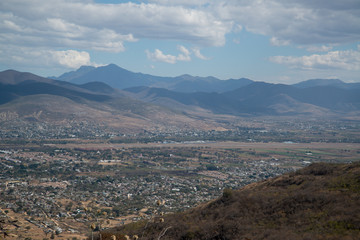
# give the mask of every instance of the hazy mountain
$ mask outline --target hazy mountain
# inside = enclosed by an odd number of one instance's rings
[[[0,92],[1,96],[0,99],[0,103],[5,103],[15,98],[23,96],[43,94],[47,94],[65,97],[75,101],[80,101],[83,99],[94,101],[104,101],[109,100],[112,98],[106,95],[94,94],[67,88],[48,83],[28,81],[21,82],[23,83],[12,85],[6,85],[0,84],[1,88]],[[13,96],[10,98],[4,96],[6,96]]]
[[[260,82],[253,83],[229,92],[221,93],[207,93],[203,92],[193,93],[183,93],[157,88],[145,88],[145,87],[125,89],[131,96],[141,100],[171,107],[191,107],[196,106],[216,113],[238,115],[248,116],[253,115],[257,116],[262,115],[295,115],[324,114],[332,112],[339,112],[343,113],[360,110],[360,89],[344,89],[327,86],[306,88],[299,88],[292,86],[280,84],[272,84]]]
[[[19,97],[24,96],[42,94],[47,94],[60,96],[68,98],[72,100],[79,101],[83,99],[95,101],[102,101],[109,100],[111,97],[107,95],[103,95],[95,93],[86,89],[87,85],[83,86],[79,86],[67,82],[48,79],[44,78],[28,73],[23,73],[10,70],[12,71],[5,71],[0,73],[0,104],[6,103]]]
[[[122,68],[114,64],[95,68],[93,67],[82,67],[75,71],[66,73],[54,79],[72,82],[78,84],[82,84],[90,82],[102,82],[107,84],[114,88],[120,89],[143,86],[163,88],[180,92],[223,92],[235,89],[252,83],[254,81],[244,78],[238,79],[220,80],[214,77],[196,77],[189,75],[183,75],[176,77],[162,77],[139,73],[135,73]]]
[[[81,122],[91,123],[91,127],[98,126],[103,128],[120,130],[126,132],[137,132],[145,130],[155,131],[155,129],[186,129],[212,129],[217,127],[207,123],[193,118],[178,111],[174,111],[170,109],[136,100],[125,96],[118,90],[112,88],[104,83],[95,82],[78,85],[67,82],[43,78],[32,74],[13,71],[0,72],[0,113],[2,113],[0,120],[3,126],[25,125],[34,122],[59,125],[69,125]]]
[[[121,68],[114,64],[110,64],[110,65],[98,67],[97,68],[91,67],[82,67],[76,71],[72,72],[66,73],[57,78],[59,80],[63,80],[78,84],[82,84],[92,82],[101,82],[105,83],[114,88],[121,89],[136,86],[144,86],[160,81],[160,78],[140,73],[134,73],[125,69]]]
[[[117,91],[108,85],[104,83],[100,82],[91,82],[87,83],[84,84],[78,86],[81,86],[79,87],[98,93],[109,94],[117,92]]]
[[[309,79],[311,80],[303,81],[293,85],[294,86],[300,88],[305,88],[323,86],[330,86],[339,88],[350,89],[360,88],[360,83],[346,83],[338,79]]]
[[[231,113],[231,109],[236,108],[236,103],[230,99],[228,99],[222,95],[218,93],[213,92],[213,93],[200,92],[194,93],[188,93],[176,92],[169,90],[161,88],[136,87],[123,90],[133,93],[129,96],[148,102],[166,106],[170,108],[178,108],[184,110],[189,109],[193,109],[193,107],[198,107],[209,110],[215,113]],[[224,111],[227,109],[228,111]]]
[[[360,88],[349,89],[330,86],[319,86],[302,88],[290,85],[255,82],[246,79],[222,81],[211,77],[198,79],[188,75],[183,75],[172,80],[183,90],[191,86],[198,86],[193,89],[209,86],[208,90],[214,87],[225,89],[237,86],[241,87],[224,92],[208,92],[204,91],[196,92],[180,92],[163,88],[147,87],[136,87],[128,88],[123,91],[111,87],[103,81],[97,82],[87,82],[80,85],[64,81],[43,78],[29,73],[23,73],[10,70],[0,73],[0,104],[10,103],[27,96],[36,96],[41,95],[56,96],[68,99],[77,104],[83,104],[91,108],[95,108],[112,114],[107,121],[109,125],[113,116],[126,116],[131,118],[134,123],[136,119],[141,119],[141,125],[133,124],[142,129],[156,126],[169,125],[171,119],[177,119],[173,124],[178,127],[194,118],[203,119],[201,115],[206,112],[207,117],[215,117],[211,114],[223,114],[239,116],[332,116],[336,115],[342,117],[350,113],[355,116],[360,110]],[[84,83],[89,73],[96,80],[106,72],[109,76],[128,75],[128,84],[138,76],[146,76],[149,81],[160,84],[160,80],[156,82],[154,76],[135,73],[119,68],[115,64],[97,68],[85,68],[80,71]],[[207,122],[194,121],[190,126],[202,128]],[[143,77],[138,83],[145,81]],[[146,123],[142,122],[146,119],[150,120]],[[31,97],[33,103],[36,97]],[[96,121],[102,121],[100,116]],[[168,119],[164,118],[159,116],[167,116]]]
[[[303,89],[288,85],[278,84],[260,83],[258,82],[233,91],[225,94],[228,97],[242,101],[248,105],[261,106],[265,107],[274,102],[270,100],[280,94],[284,94],[292,98],[297,101],[308,104],[312,104],[312,105],[325,108],[336,111],[341,111],[346,112],[360,109],[360,89],[343,89],[330,86],[321,86],[305,88]]]
[[[214,77],[196,77],[189,75],[181,75],[183,76],[176,77],[171,81],[175,82],[173,84],[169,84],[166,88],[173,91],[189,93],[200,92],[216,92],[220,93],[239,88],[247,85],[253,82],[252,80],[244,78],[236,79],[220,80]],[[152,86],[157,86],[161,87],[160,83]]]
[[[186,74],[175,77],[160,77],[147,74],[131,72],[114,64],[108,64],[110,65],[100,67],[84,66],[80,67],[78,70],[65,73],[58,77],[50,77],[53,79],[71,82],[78,84],[82,84],[90,82],[103,82],[114,88],[121,89],[143,86],[149,87],[162,88],[178,92],[192,93],[197,92],[214,92],[221,93],[237,89],[248,85],[255,82],[246,78],[222,80],[211,76],[207,77],[199,77]],[[299,88],[308,88],[324,86],[328,86],[346,89],[360,89],[360,83],[346,83],[338,79],[311,79],[291,85],[291,86]]]
[[[89,66],[81,66],[80,68],[75,71],[73,71],[65,73],[58,77],[49,77],[49,78],[58,80],[69,81],[69,82],[86,74],[89,72],[90,72],[95,69],[95,67]]]
[[[156,239],[162,232],[165,239],[287,239],[291,240],[310,239],[359,239],[360,220],[360,183],[358,178],[360,174],[360,163],[346,164],[336,164],[316,163],[298,171],[257,183],[251,184],[239,190],[225,189],[221,197],[182,213],[170,214],[161,217],[162,222],[158,216],[154,221],[144,220],[127,225],[101,231],[103,239],[114,235],[121,240],[125,234],[130,236],[137,235],[145,239]]]
[[[7,71],[0,72],[0,83],[5,84],[13,85],[18,84],[24,81],[28,81],[31,80],[39,82],[43,82],[50,83],[54,82],[53,80],[46,78],[41,77],[27,72],[20,72],[13,70],[5,70]]]

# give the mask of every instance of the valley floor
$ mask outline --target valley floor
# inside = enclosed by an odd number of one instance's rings
[[[168,213],[186,210],[213,199],[220,197],[226,188],[239,189],[248,184],[274,177],[296,170],[315,162],[344,163],[354,162],[360,159],[360,143],[295,143],[291,142],[269,143],[214,141],[193,141],[119,144],[83,140],[59,141],[50,142],[27,141],[18,143],[5,141],[0,144],[0,185],[3,190],[0,194],[1,219],[2,233],[8,234],[7,239],[44,239],[53,236],[57,239],[84,239],[91,234],[90,225],[94,223],[97,231],[145,219],[150,219],[159,211]],[[155,204],[159,200],[165,203],[160,208]]]

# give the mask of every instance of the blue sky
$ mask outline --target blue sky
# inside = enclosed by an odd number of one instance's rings
[[[43,76],[57,76],[65,72],[74,70],[83,65],[101,66],[113,63],[132,71],[162,76],[175,76],[183,74],[190,74],[196,76],[213,76],[223,79],[247,77],[253,80],[288,84],[314,78],[338,78],[348,82],[360,82],[360,0],[329,1],[315,0],[197,0],[148,0],[144,1],[88,0],[1,0],[0,5],[0,70],[13,69],[20,71],[28,71]]]

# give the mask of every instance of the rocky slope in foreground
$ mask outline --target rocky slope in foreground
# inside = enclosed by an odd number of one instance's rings
[[[111,239],[112,234],[118,239],[125,239],[124,235],[132,236],[137,235],[141,239],[259,239],[360,239],[360,163],[346,164],[333,164],[317,163],[296,172],[287,174],[276,178],[249,185],[239,190],[225,190],[222,197],[183,213],[171,214],[163,216],[155,216],[151,221],[145,220],[113,229],[104,230],[101,234],[103,239]]]

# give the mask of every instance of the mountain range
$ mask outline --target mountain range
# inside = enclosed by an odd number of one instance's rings
[[[52,79],[65,81],[77,84],[82,84],[90,82],[103,82],[114,88],[121,89],[142,86],[159,88],[163,88],[174,91],[187,93],[202,92],[216,92],[220,93],[237,89],[253,83],[255,81],[245,78],[221,80],[212,76],[204,77],[193,76],[186,74],[175,77],[163,77],[140,73],[135,73],[113,64],[108,65],[99,67],[85,66],[80,67],[78,70],[65,73],[58,77],[48,77]],[[298,88],[304,88],[324,86],[330,86],[338,88],[351,89],[360,88],[360,83],[346,83],[338,79],[311,79],[309,80],[291,85]]]
[[[195,77],[188,75],[184,75],[176,77],[161,77],[128,71],[113,64],[101,67],[82,67],[75,71],[66,73],[56,78],[45,78],[33,74],[9,70],[0,72],[0,114],[13,113],[25,121],[55,121],[59,122],[71,119],[90,121],[108,127],[114,127],[131,131],[135,130],[139,131],[169,128],[223,129],[224,125],[218,124],[217,119],[225,116],[246,117],[278,116],[315,117],[336,117],[358,119],[360,115],[360,83],[345,83],[336,79],[329,80],[319,79],[310,80],[291,85],[265,83],[243,78],[237,79],[222,80],[212,77]]]
[[[360,111],[360,83],[345,83],[338,79],[313,79],[291,85],[275,84],[254,81],[246,78],[223,80],[212,77],[197,77],[186,75],[175,77],[161,77],[129,71],[115,65],[111,64],[103,67],[82,67],[76,71],[70,72],[62,75],[56,79],[79,84],[94,81],[100,81],[118,89],[122,89],[127,96],[146,102],[164,106],[172,109],[197,111],[200,109],[217,114],[226,114],[244,116],[283,115],[287,116],[302,115],[315,115],[313,116],[340,114]]]
[[[29,73],[25,73],[12,70],[8,70],[0,73],[0,121],[4,126],[10,124],[12,129],[14,124],[23,125],[26,123],[35,124],[47,123],[58,125],[71,125],[76,123],[85,122],[95,126],[120,131],[126,133],[132,133],[142,131],[152,131],[169,129],[181,129],[185,128],[194,129],[214,129],[218,127],[193,118],[180,112],[127,97],[122,91],[112,88],[104,83],[100,82],[92,82],[79,85],[68,82],[45,78]],[[37,128],[43,128],[39,124]]]
[[[98,81],[103,82],[114,88],[121,89],[140,86],[163,88],[179,92],[224,92],[247,85],[254,81],[245,78],[237,79],[230,79],[226,81],[223,81],[214,77],[196,77],[189,75],[183,75],[175,77],[162,77],[139,73],[135,73],[122,68],[114,64],[109,65],[95,68],[96,67],[84,66],[79,68],[78,70],[66,73],[58,77],[50,77],[53,79],[71,82],[72,83],[81,84],[89,82]]]
[[[321,87],[304,88],[304,89],[286,85],[256,82],[235,90],[222,93],[206,93],[202,92],[196,93],[186,93],[174,92],[166,89],[142,87],[135,87],[124,90],[130,92],[129,96],[148,102],[175,108],[177,106],[184,109],[195,106],[205,109],[218,114],[226,114],[244,116],[277,115],[319,115],[329,113],[345,113],[360,110],[360,93],[359,89],[353,89],[349,90],[327,86]]]

